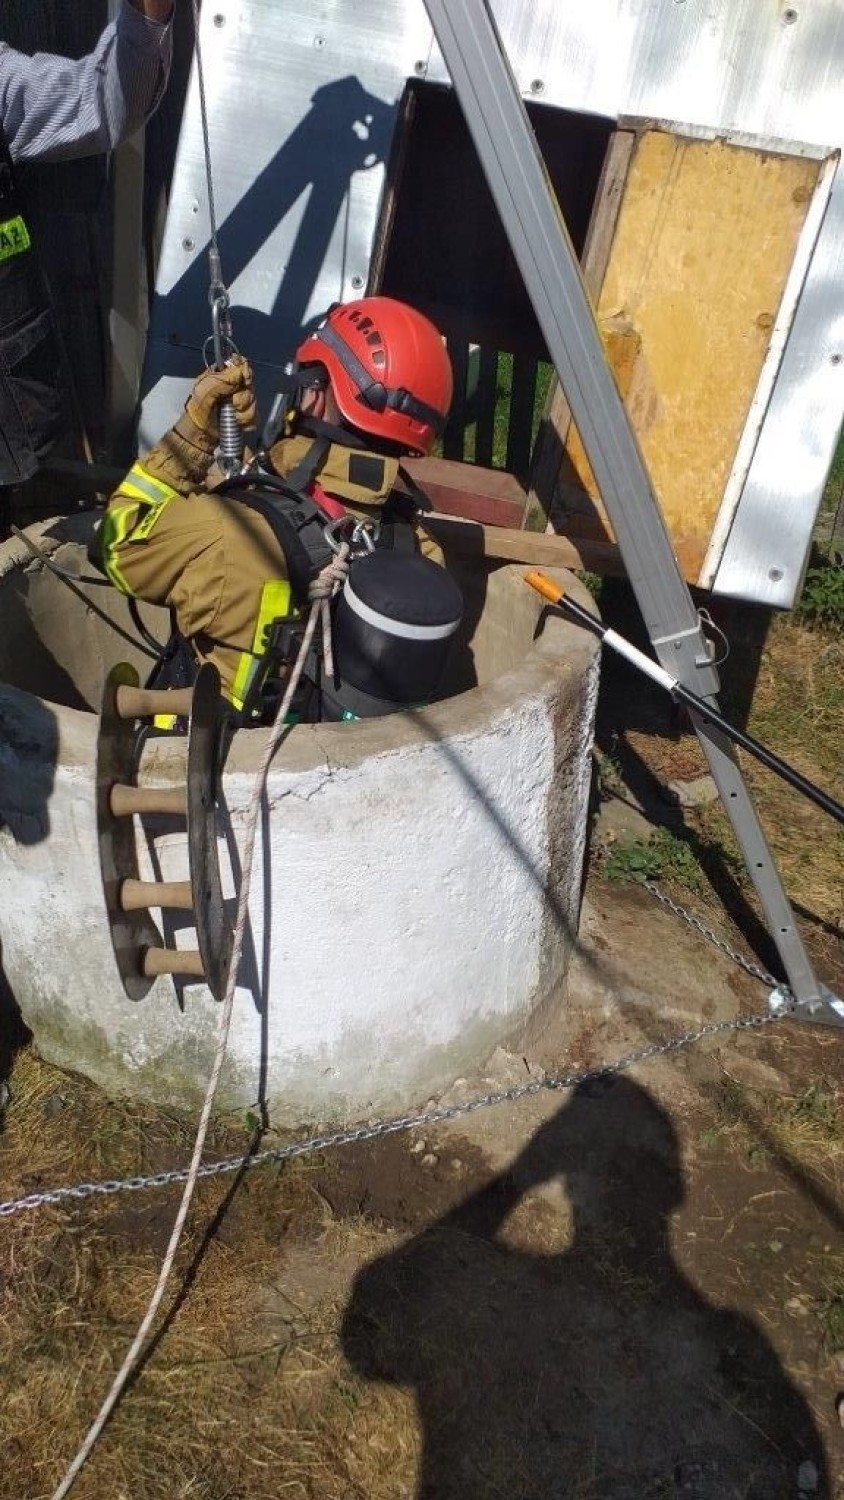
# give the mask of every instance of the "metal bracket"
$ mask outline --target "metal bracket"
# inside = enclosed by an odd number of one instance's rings
[[[799,1020],[836,1027],[844,1027],[844,1001],[825,985],[819,983],[817,998],[799,1003],[788,988],[784,986],[778,986],[769,994],[768,1005],[770,1014],[777,1018],[787,1016],[795,1020]]]
[[[630,581],[661,665],[677,680],[717,706],[718,674],[706,650],[706,639],[689,590],[681,574],[642,452],[609,367],[580,269],[492,13],[490,0],[426,0],[426,9],[490,189],[611,522]],[[694,726],[734,830],[796,1001],[812,1014],[824,1002],[790,904],[730,743],[700,716],[692,715]]]
[[[678,653],[682,651],[690,639],[695,642],[699,649],[694,658],[694,664],[699,670],[716,671],[710,642],[706,636],[698,615],[699,622],[697,626],[679,630],[668,635],[652,637],[652,644],[665,668],[671,670],[667,653],[671,647]],[[719,684],[716,677],[716,689]],[[661,652],[660,647],[664,648]]]

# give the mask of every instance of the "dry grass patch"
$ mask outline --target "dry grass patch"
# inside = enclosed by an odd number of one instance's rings
[[[759,667],[747,729],[817,786],[839,800],[844,796],[844,643],[833,634],[808,628],[786,615],[773,621]],[[836,990],[844,988],[844,828],[747,753],[738,756],[761,823],[821,978]],[[673,816],[665,809],[666,826],[656,829],[648,844],[598,853],[612,878],[653,879],[673,897],[710,916],[714,927],[740,942],[743,926],[742,905],[748,905],[762,918],[740,848],[719,800]],[[706,773],[707,766],[695,734],[678,730],[667,698],[647,730],[640,728],[625,733],[626,752],[620,747],[616,771],[623,785],[626,753],[648,768],[656,783],[665,787],[670,780],[691,780]]]
[[[400,1393],[365,1385],[346,1367],[336,1334],[350,1275],[385,1238],[363,1222],[336,1223],[313,1182],[321,1163],[311,1157],[282,1170],[268,1168],[200,1183],[171,1286],[170,1309],[150,1357],[113,1418],[73,1492],[82,1500],[278,1500],[340,1500],[413,1494],[417,1439],[412,1407]],[[109,1196],[5,1219],[0,1254],[0,1378],[4,1392],[0,1430],[8,1460],[0,1469],[1,1500],[46,1500],[76,1451],[144,1314],[172,1226],[179,1189]],[[17,1058],[0,1149],[3,1199],[51,1185],[156,1171],[186,1162],[193,1136],[192,1123],[162,1117],[135,1105],[110,1102],[84,1081],[56,1072],[27,1049]],[[247,1131],[217,1121],[210,1150],[229,1156],[249,1147]]]

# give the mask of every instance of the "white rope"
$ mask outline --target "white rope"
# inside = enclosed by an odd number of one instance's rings
[[[329,602],[328,579],[323,588],[315,592],[302,642],[284,694],[268,737],[252,789],[242,861],[242,871],[231,957],[225,994],[220,1007],[216,1038],[216,1051],[182,1198],[157,1283],[144,1318],[95,1420],[51,1500],[64,1500],[92,1451],[138,1362],[165,1292],[195,1188],[212,1109],[226,1050],[248,909],[256,831],[269,768],[285,729],[285,721],[320,619],[326,632]],[[331,582],[331,593],[340,587],[345,572],[336,569]],[[332,562],[319,577],[336,567]],[[328,629],[330,658],[330,623]]]
[[[338,551],[310,584],[308,592],[308,602],[320,604],[324,669],[326,675],[331,679],[334,675],[334,665],[331,629],[330,600],[345,583],[349,570],[348,558],[350,549],[348,543],[343,543]]]

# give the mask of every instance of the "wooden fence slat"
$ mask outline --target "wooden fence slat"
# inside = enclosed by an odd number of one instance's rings
[[[491,466],[493,462],[496,408],[498,391],[497,387],[498,355],[495,350],[481,348],[479,356],[479,372],[477,394],[477,418],[475,452],[475,463],[484,466]]]
[[[451,409],[443,437],[443,456],[452,459],[462,459],[464,452],[464,440],[466,420],[466,393],[468,369],[468,342],[465,338],[448,340],[448,350],[452,364],[454,376],[454,394]]]
[[[532,444],[532,432],[538,370],[537,361],[523,356],[513,356],[511,395],[506,460],[506,468],[518,477],[527,475],[530,468]]]

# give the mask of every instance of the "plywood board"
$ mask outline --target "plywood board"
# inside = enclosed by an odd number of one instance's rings
[[[711,139],[687,138],[656,127],[637,136],[596,307],[608,357],[641,444],[663,514],[690,583],[698,579],[777,320],[791,313],[780,304],[820,171],[819,161]],[[613,535],[577,432],[569,423],[558,435],[561,459],[553,517],[574,535]]]

